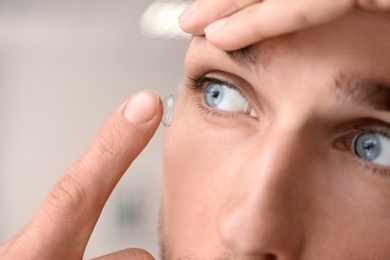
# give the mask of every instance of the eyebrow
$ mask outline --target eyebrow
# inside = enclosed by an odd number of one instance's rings
[[[373,108],[377,110],[381,110],[390,112],[390,82],[382,79],[375,79],[365,78],[363,79],[358,76],[352,75],[348,75],[341,73],[335,80],[335,85],[338,97],[343,100],[349,102],[366,105]]]
[[[238,50],[232,51],[227,51],[220,49],[221,52],[228,57],[235,63],[245,68],[245,69],[252,70],[256,71],[260,65],[265,68],[265,61],[268,56],[269,50],[266,49],[262,43],[256,43],[256,44],[248,46],[244,48]],[[202,41],[208,41],[204,35],[194,36]]]
[[[261,62],[260,57],[261,57],[265,56],[264,49],[265,48],[260,48],[260,52],[255,46],[256,45],[251,45],[244,48],[238,50],[232,51],[224,51],[225,54],[234,62],[242,66],[247,69],[257,70],[258,68],[258,64],[263,64],[263,62]]]

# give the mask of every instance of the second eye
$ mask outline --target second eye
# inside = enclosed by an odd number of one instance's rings
[[[237,89],[231,87],[223,84],[216,83],[211,82],[207,86],[205,90],[205,101],[207,105],[218,110],[229,112],[233,112],[244,113],[257,118],[257,114],[254,110],[249,104],[248,102]]]
[[[369,161],[373,163],[387,167],[390,167],[390,138],[386,137],[385,135],[373,132],[364,132],[356,137],[354,141],[354,145],[353,150],[357,155],[365,160]]]

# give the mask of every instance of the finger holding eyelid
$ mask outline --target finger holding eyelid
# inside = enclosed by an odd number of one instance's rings
[[[183,13],[179,19],[179,24],[183,31],[195,35],[204,35],[204,29],[207,25],[224,17],[226,17],[253,4],[262,1],[260,0],[228,0],[230,1],[222,0],[210,0],[206,1],[198,0],[192,3]]]
[[[253,4],[246,8],[235,13],[230,16],[219,20],[211,24],[205,28],[206,38],[213,44],[225,50],[236,50],[267,38],[289,33],[315,25],[319,25],[327,22],[346,13],[353,8],[354,4],[352,0],[346,1],[318,1],[306,0],[294,1],[294,5],[287,1],[278,1],[267,1]]]

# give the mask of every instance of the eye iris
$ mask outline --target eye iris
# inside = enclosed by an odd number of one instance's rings
[[[221,102],[223,98],[224,94],[222,85],[210,83],[205,92],[205,97],[207,105],[214,107],[218,106]]]
[[[377,158],[380,154],[382,150],[382,147],[379,139],[377,135],[372,133],[365,133],[358,136],[355,141],[355,153],[362,158],[371,161]]]

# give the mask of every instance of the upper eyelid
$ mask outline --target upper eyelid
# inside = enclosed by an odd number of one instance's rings
[[[357,134],[365,132],[369,132],[376,133],[383,135],[389,138],[390,138],[390,125],[382,121],[374,119],[365,119],[352,124],[353,131],[352,129],[351,134]]]
[[[213,83],[217,84],[224,85],[239,92],[241,96],[245,98],[246,100],[246,96],[243,92],[240,87],[235,85],[230,82],[222,80],[218,78],[206,76],[204,76],[202,82],[203,80],[202,84],[207,83]]]

